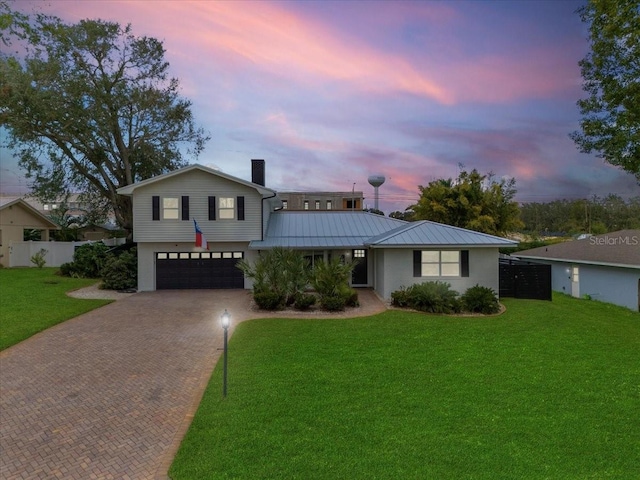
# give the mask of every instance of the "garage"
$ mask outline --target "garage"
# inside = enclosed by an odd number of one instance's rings
[[[235,266],[244,256],[243,252],[156,252],[156,289],[225,289],[244,288],[244,279],[242,271]]]

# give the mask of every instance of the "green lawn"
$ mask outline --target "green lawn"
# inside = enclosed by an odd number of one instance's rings
[[[493,318],[448,318],[393,311],[362,319],[310,320],[266,319],[241,323],[230,341],[228,398],[221,399],[222,361],[218,364],[193,423],[169,472],[172,479],[544,479],[640,479],[640,314],[606,304],[556,295],[553,302],[506,299],[507,313]]]
[[[95,279],[77,279],[55,276],[56,268],[25,268],[13,269],[1,268],[0,273],[0,350],[7,348],[29,337],[54,325],[106,304],[111,301],[78,299],[68,297],[65,292],[97,283]]]

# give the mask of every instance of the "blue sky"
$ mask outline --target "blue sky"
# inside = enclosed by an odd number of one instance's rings
[[[592,155],[580,154],[567,135],[578,127],[579,115],[575,102],[582,94],[578,62],[588,50],[586,31],[575,12],[580,1],[423,1],[419,2],[311,1],[298,2],[198,1],[94,1],[54,0],[47,2],[20,2],[13,6],[27,12],[34,6],[73,23],[83,18],[99,18],[132,24],[134,33],[163,39],[172,74],[181,80],[183,95],[192,101],[196,120],[212,137],[198,163],[212,165],[232,175],[249,178],[251,157],[267,160],[267,185],[278,190],[351,190],[353,183],[365,193],[366,203],[373,206],[373,189],[366,181],[370,174],[384,174],[388,181],[379,189],[382,210],[403,210],[418,199],[418,186],[437,178],[457,176],[459,164],[499,176],[516,177],[519,201],[549,201],[559,198],[577,198],[614,193],[624,196],[640,195],[635,179]],[[11,154],[3,149],[0,169],[0,191],[7,194],[23,185]]]

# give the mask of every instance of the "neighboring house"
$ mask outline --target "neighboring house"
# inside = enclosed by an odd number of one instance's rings
[[[278,197],[282,202],[282,207],[285,210],[302,211],[316,211],[320,210],[324,211],[333,210],[363,210],[363,191],[353,191],[351,192],[278,192]]]
[[[251,283],[236,266],[239,259],[255,260],[261,250],[282,247],[300,250],[313,262],[335,256],[359,260],[351,281],[353,285],[373,287],[381,296],[388,299],[393,291],[403,286],[430,280],[447,281],[459,292],[478,284],[498,290],[498,248],[517,243],[506,239],[426,221],[412,223],[360,211],[283,211],[281,200],[275,191],[264,187],[264,160],[252,160],[252,182],[246,181],[200,165],[193,165],[119,189],[118,193],[132,196],[134,215],[134,240],[138,245],[138,289],[144,291],[169,288],[251,288]],[[209,251],[195,245],[194,219],[208,242]]]
[[[512,255],[520,258],[552,265],[552,290],[569,294],[575,297],[588,297],[626,307],[640,312],[640,230],[624,230],[609,233],[518,252]]]
[[[49,230],[55,230],[61,228],[21,198],[3,197],[0,201],[0,264],[6,267],[9,267],[10,249],[12,242],[24,242],[24,230],[39,230],[41,233],[41,241],[49,241]]]

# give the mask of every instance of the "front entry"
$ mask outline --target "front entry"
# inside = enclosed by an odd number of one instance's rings
[[[368,285],[367,253],[367,249],[354,249],[352,252],[352,257],[354,262],[356,262],[354,269],[352,273],[352,285]]]

